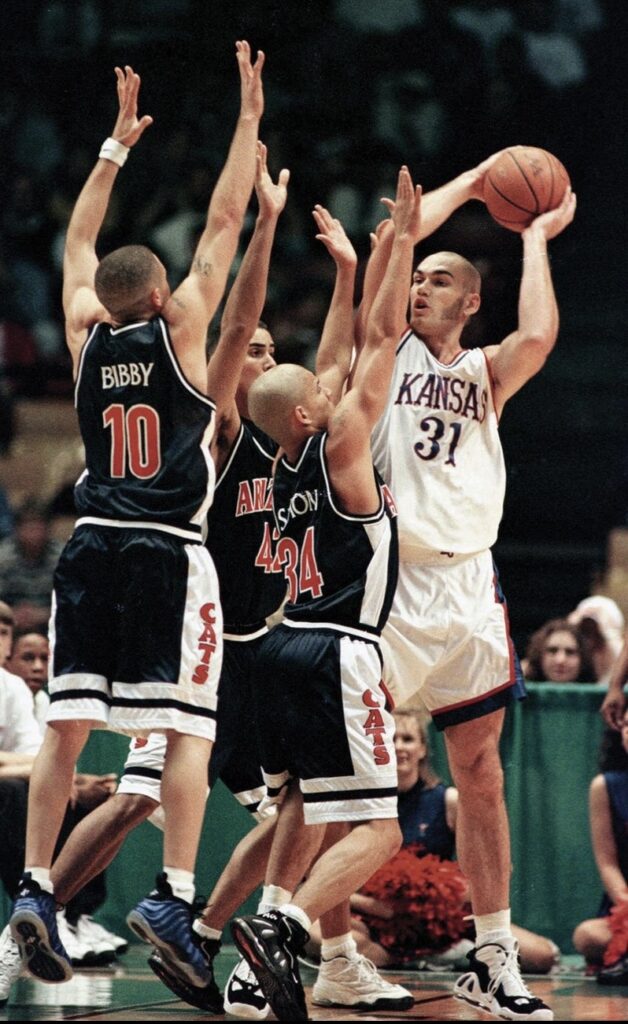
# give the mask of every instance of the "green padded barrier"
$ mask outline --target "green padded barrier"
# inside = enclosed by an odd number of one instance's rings
[[[595,914],[602,891],[591,849],[588,819],[588,787],[596,771],[603,724],[598,712],[607,687],[596,684],[528,684],[529,698],[508,710],[502,743],[502,753],[512,837],[512,915],[516,923],[553,938],[565,953],[572,952],[571,936],[576,923]],[[129,909],[146,893],[161,865],[161,833],[146,822],[130,835],[107,872],[108,898],[97,916],[118,933],[126,934],[125,917]],[[209,800],[197,866],[197,886],[200,893],[209,892],[237,842],[251,826],[250,817],[219,782]],[[121,771],[129,745],[126,738],[99,730],[93,733],[79,763],[80,770],[96,772]],[[433,767],[449,782],[442,736],[431,729]],[[257,908],[258,891],[243,906],[245,913]]]
[[[590,781],[596,773],[603,726],[599,711],[607,687],[599,684],[576,684],[526,683],[529,697],[508,710],[501,746],[512,839],[512,919],[516,923],[554,939],[565,953],[573,952],[571,938],[575,925],[584,919],[596,915],[602,890],[591,847],[588,814],[588,792]],[[442,736],[432,729],[433,763],[438,772],[449,782]]]

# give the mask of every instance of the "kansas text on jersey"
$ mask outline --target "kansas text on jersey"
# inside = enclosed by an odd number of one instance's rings
[[[283,568],[288,585],[288,602],[285,607],[285,619],[300,624],[330,625],[348,632],[363,632],[378,636],[388,615],[397,578],[397,538],[394,506],[385,489],[380,485],[380,508],[371,516],[348,515],[339,508],[333,496],[325,454],[326,433],[315,435],[308,440],[296,466],[291,466],[284,457],[277,467],[273,495],[274,512],[279,534],[277,557]]]
[[[158,318],[116,328],[101,322],[91,332],[81,354],[75,392],[75,402],[86,455],[86,469],[75,487],[75,499],[80,521],[99,522],[117,521],[150,524],[191,539],[200,538],[202,524],[211,500],[215,475],[209,447],[214,427],[215,404],[191,385],[181,372],[164,319]]]
[[[440,363],[416,334],[409,328],[403,335],[397,350],[395,365],[386,411],[372,433],[372,448],[375,465],[394,494],[399,510],[400,558],[411,558],[414,552],[428,551],[469,554],[491,547],[495,541],[502,514],[505,485],[505,469],[493,396],[490,369],[482,349],[465,350],[450,364]]]

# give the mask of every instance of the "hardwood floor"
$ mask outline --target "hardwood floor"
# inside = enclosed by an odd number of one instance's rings
[[[136,945],[110,969],[77,971],[71,981],[59,986],[44,985],[22,977],[13,988],[8,1004],[0,1009],[0,1020],[23,1021],[63,1020],[68,1021],[141,1021],[234,1020],[225,1016],[212,1017],[176,999],[155,977],[146,965],[147,947]],[[416,1002],[411,1009],[403,1013],[378,1011],[355,1011],[316,1007],[308,1000],[310,1019],[316,1021],[389,1021],[468,1020],[487,1021],[493,1018],[453,998],[452,989],[456,974],[426,971],[417,972],[405,971],[397,974],[387,973],[386,977],[402,984],[413,992]],[[569,957],[560,974],[550,977],[535,977],[527,980],[534,993],[544,999],[554,1010],[556,1021],[584,1021],[591,1020],[628,1021],[628,988],[602,988],[594,979],[585,977],[575,957],[571,968]],[[225,946],[217,961],[217,980],[223,986],[237,957],[234,947]],[[303,967],[302,974],[308,996],[316,976],[314,969]]]

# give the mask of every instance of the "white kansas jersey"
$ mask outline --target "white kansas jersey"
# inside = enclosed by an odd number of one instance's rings
[[[415,561],[432,552],[472,553],[491,547],[496,539],[503,508],[505,488],[505,467],[498,429],[489,364],[481,348],[463,351],[449,366],[438,362],[423,341],[409,328],[400,339],[386,411],[372,433],[372,448],[375,465],[393,493],[398,509],[400,560]]]

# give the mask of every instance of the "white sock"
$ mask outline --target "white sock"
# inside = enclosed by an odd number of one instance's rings
[[[172,889],[174,896],[192,904],[195,894],[194,873],[187,870],[164,866],[163,870]]]
[[[474,922],[476,934],[476,947],[491,942],[500,942],[505,939],[512,939],[511,924],[511,913],[510,908],[487,914],[474,916]]]
[[[25,868],[25,873],[29,872],[33,881],[38,883],[42,890],[50,894],[53,894],[53,886],[50,877],[50,869],[36,866]]]
[[[278,908],[281,913],[297,921],[309,933],[312,923],[306,912],[296,905],[288,902],[283,904]]]
[[[264,913],[269,910],[273,909],[277,909],[283,904],[289,903],[293,894],[289,891],[279,886],[271,885],[264,885],[262,895],[258,908],[258,913]]]
[[[357,945],[351,932],[345,934],[327,939],[322,937],[321,946],[321,959],[327,961],[340,956],[347,958],[349,960],[355,960],[358,954]]]
[[[208,926],[203,923],[202,919],[199,918],[194,921],[192,928],[195,933],[204,938],[215,940],[220,940],[222,936],[222,931]]]

